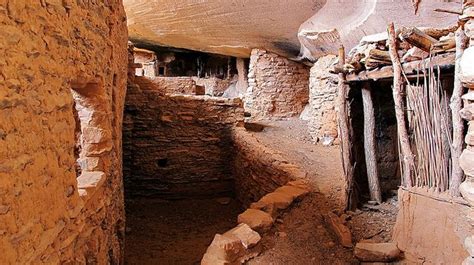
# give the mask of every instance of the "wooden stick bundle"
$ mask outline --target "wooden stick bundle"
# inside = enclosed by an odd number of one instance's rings
[[[449,187],[450,163],[450,141],[451,133],[450,122],[447,99],[444,94],[439,77],[439,72],[430,67],[428,73],[424,72],[423,84],[416,86],[409,86],[407,90],[407,99],[410,109],[413,113],[410,123],[410,127],[413,134],[412,146],[416,153],[415,181],[414,185],[430,188],[440,192],[446,191]]]

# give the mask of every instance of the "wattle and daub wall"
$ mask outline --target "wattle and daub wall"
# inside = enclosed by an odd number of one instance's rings
[[[121,125],[127,77],[127,36],[126,19],[121,0],[95,1],[30,1],[2,0],[0,7],[0,180],[0,264],[116,264],[121,263],[124,223],[122,185],[121,180]],[[99,116],[94,108],[100,102]],[[78,167],[76,162],[78,158],[82,159]]]

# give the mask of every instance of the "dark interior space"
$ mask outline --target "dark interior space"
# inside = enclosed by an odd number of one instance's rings
[[[400,184],[400,177],[398,157],[397,133],[395,112],[390,81],[376,81],[369,83],[372,95],[374,107],[376,129],[376,152],[380,183],[382,192],[385,198],[393,196],[391,191],[397,189]],[[351,86],[351,91],[349,95],[351,104],[351,116],[353,131],[353,156],[355,160],[355,171],[354,175],[356,182],[356,190],[359,195],[359,203],[366,203],[369,199],[369,191],[366,168],[364,149],[364,130],[363,125],[364,115],[362,107],[362,102],[361,89],[364,83],[353,83]]]
[[[165,47],[143,43],[137,43],[135,47],[146,49],[155,52],[157,57],[157,72],[159,76],[175,77],[182,76],[196,76],[202,78],[216,77],[222,79],[232,78],[233,75],[237,74],[236,63],[236,58],[228,56],[221,55],[168,47]]]
[[[355,171],[354,175],[356,182],[356,190],[358,193],[359,203],[366,203],[369,199],[369,191],[366,168],[364,149],[364,118],[361,90],[363,85],[367,82],[370,86],[374,106],[376,130],[376,145],[377,161],[380,183],[384,199],[391,197],[401,184],[401,175],[399,163],[397,128],[392,91],[393,80],[382,79],[384,80],[372,81],[356,82],[351,83],[351,90],[349,96],[352,126],[353,128],[353,155],[355,162]],[[448,100],[451,96],[453,87],[453,76],[452,69],[443,69],[439,78],[442,85],[444,95]],[[414,87],[424,84],[423,76],[409,76],[410,86]],[[408,120],[409,130],[409,135],[413,145],[414,138],[412,129]],[[413,111],[408,105],[406,108],[408,118],[413,115]],[[436,68],[435,70],[436,76],[438,76]]]

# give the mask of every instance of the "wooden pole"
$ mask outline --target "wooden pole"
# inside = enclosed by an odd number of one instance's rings
[[[371,92],[370,85],[367,81],[362,88],[363,109],[364,115],[364,142],[365,156],[368,180],[369,185],[370,197],[372,201],[376,201],[378,203],[382,203],[382,197],[380,185],[379,180],[377,164],[376,148],[375,133],[375,117],[372,97]]]
[[[345,73],[339,73],[337,101],[337,113],[339,133],[342,161],[346,182],[346,189],[345,193],[346,197],[346,209],[351,209],[355,206],[353,185],[354,171],[352,156],[352,151],[349,115],[349,107],[347,101],[348,95],[350,88],[346,81],[346,77]],[[342,67],[345,63],[345,51],[343,45],[339,49],[339,66]]]
[[[399,56],[398,55],[398,49],[397,38],[395,33],[394,24],[390,23],[388,28],[389,50],[393,66],[394,75],[393,78],[393,87],[392,89],[395,106],[395,110],[397,123],[397,127],[401,154],[401,160],[404,184],[407,188],[412,186],[412,172],[414,168],[414,156],[410,146],[409,138],[405,118],[405,106],[403,98],[403,86],[404,80],[402,76],[402,68]]]
[[[456,44],[456,55],[455,66],[454,87],[451,99],[450,106],[452,112],[453,134],[453,139],[451,148],[452,162],[452,172],[449,187],[451,195],[456,196],[460,196],[459,186],[462,182],[464,177],[464,173],[459,164],[459,159],[463,151],[464,135],[464,122],[459,113],[462,108],[462,96],[464,91],[462,83],[460,79],[461,73],[460,61],[465,49],[468,47],[469,39],[465,34],[463,28],[459,27],[455,34]]]

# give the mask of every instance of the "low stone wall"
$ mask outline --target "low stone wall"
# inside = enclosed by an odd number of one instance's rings
[[[151,78],[147,78],[155,85],[154,87],[160,91],[165,94],[183,94],[192,95],[196,94],[196,83],[192,77],[155,77]]]
[[[331,143],[337,138],[337,119],[335,107],[337,94],[337,85],[338,79],[337,75],[329,73],[329,68],[337,58],[335,55],[328,55],[319,59],[310,70],[309,93],[309,99],[310,113],[308,123],[309,132],[314,142]]]
[[[249,86],[245,98],[245,110],[251,114],[253,120],[272,119],[279,119],[297,116],[302,112],[309,99],[309,68],[302,64],[287,59],[278,55],[267,52],[263,50],[255,49],[251,52],[250,67],[248,78]]]
[[[194,82],[195,81],[196,85],[203,86],[205,87],[205,93],[206,95],[215,96],[222,96],[227,89],[228,89],[231,84],[232,80],[230,79],[222,79],[214,77],[208,78],[203,78],[193,77]]]
[[[162,197],[168,199],[191,197],[205,197],[227,195],[233,194],[233,180],[231,166],[232,154],[231,149],[232,143],[231,128],[240,124],[243,120],[243,111],[241,99],[227,99],[179,95],[164,95],[160,93],[161,88],[152,86],[145,87],[133,86],[127,91],[126,107],[124,125],[124,176],[126,193],[130,195],[141,195]]]
[[[232,137],[234,148],[233,170],[235,182],[236,197],[242,202],[244,206],[248,206],[253,202],[257,201],[266,194],[272,192],[279,187],[284,185],[288,182],[297,179],[304,179],[306,175],[299,167],[286,161],[285,157],[277,151],[267,147],[260,142],[243,128],[239,127],[232,130]]]
[[[141,64],[142,67],[138,68],[136,68],[135,73],[138,76],[144,76],[152,78],[157,76],[157,70],[155,62],[156,62],[156,54],[152,51],[147,50],[145,49],[141,49],[135,48],[134,51],[134,63]]]
[[[473,226],[472,211],[469,207],[458,203],[450,202],[451,197],[434,194],[420,188],[421,189],[415,189],[411,192],[399,189],[399,210],[393,236],[400,249],[413,258],[418,258],[422,263],[433,264],[461,264],[469,254],[463,247],[465,238],[473,234],[474,232]]]

